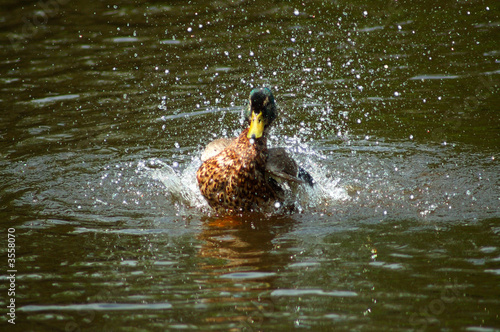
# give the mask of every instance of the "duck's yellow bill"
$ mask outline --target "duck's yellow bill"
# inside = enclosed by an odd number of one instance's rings
[[[264,126],[265,126],[263,117],[263,113],[261,112],[257,114],[256,113],[252,111],[251,118],[250,126],[247,138],[261,138],[264,132]]]

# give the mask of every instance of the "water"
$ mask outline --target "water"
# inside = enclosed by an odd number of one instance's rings
[[[3,260],[7,261],[8,229],[15,229],[15,297],[10,295],[6,267],[0,281],[1,327],[19,331],[172,330],[289,330],[293,328],[316,330],[448,330],[491,331],[500,330],[500,271],[499,62],[499,5],[496,1],[403,3],[397,2],[295,2],[277,3],[220,1],[208,4],[195,2],[91,4],[43,2],[7,2],[0,11],[1,61],[0,188]],[[303,189],[293,200],[297,210],[220,218],[211,211],[197,190],[195,176],[202,147],[215,138],[236,136],[242,129],[241,115],[250,89],[263,84],[273,89],[281,114],[270,139],[270,146],[284,146],[318,183],[314,190]],[[16,325],[9,324],[5,309],[11,297],[16,299]]]

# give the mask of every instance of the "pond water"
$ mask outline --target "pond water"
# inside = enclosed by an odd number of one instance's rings
[[[109,331],[196,330],[243,331],[306,329],[314,330],[424,330],[500,331],[500,1],[313,1],[265,2],[261,1],[75,2],[64,0],[35,1],[6,1],[0,10],[0,175],[2,276],[0,281],[1,327],[19,331]],[[219,216],[212,212],[198,191],[195,178],[203,146],[215,138],[236,136],[242,129],[242,114],[251,88],[264,85],[273,89],[280,112],[270,138],[270,146],[284,146],[316,180],[315,189],[303,189],[293,199],[296,209],[291,213],[277,209],[274,213]],[[9,243],[15,243],[15,262],[6,266]],[[15,326],[5,306],[15,299]],[[15,275],[15,295],[11,293],[11,269]]]

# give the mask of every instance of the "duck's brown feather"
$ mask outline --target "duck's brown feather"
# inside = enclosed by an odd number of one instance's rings
[[[280,178],[277,180],[283,180],[296,183],[304,183],[304,181],[298,178],[298,171],[299,169],[297,164],[289,155],[284,148],[269,148],[268,150],[265,171],[274,178]],[[204,162],[210,158],[218,154],[231,144],[237,142],[238,137],[233,138],[222,138],[210,142],[202,153],[201,158],[202,162]]]
[[[266,175],[266,165],[268,157],[268,151],[265,137],[255,139],[253,143],[247,138],[248,129],[245,129],[237,139],[231,141],[218,153],[207,158],[197,171],[197,179],[202,194],[213,209],[231,212],[249,211],[255,210],[269,202],[276,199],[276,192],[270,184]]]

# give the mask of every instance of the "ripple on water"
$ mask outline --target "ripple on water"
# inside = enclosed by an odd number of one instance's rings
[[[44,98],[34,99],[30,101],[31,103],[40,104],[52,103],[55,102],[69,100],[78,98],[81,96],[78,94],[69,94],[65,95],[58,95],[46,97]]]
[[[249,279],[253,280],[254,279],[267,278],[276,275],[276,273],[266,272],[234,272],[236,273],[232,273],[221,275],[220,278],[227,279],[240,279],[244,280],[245,279]]]
[[[135,310],[160,310],[171,309],[173,306],[169,303],[156,303],[146,304],[124,303],[90,303],[86,304],[57,305],[29,305],[21,307],[17,310],[24,312],[51,311],[75,311],[84,310],[107,311]]]
[[[310,295],[315,296],[323,296],[344,297],[355,297],[359,295],[355,292],[351,291],[324,291],[320,289],[279,289],[271,292],[271,296],[287,296],[298,297]]]

